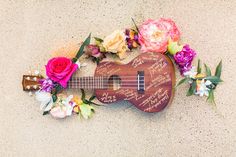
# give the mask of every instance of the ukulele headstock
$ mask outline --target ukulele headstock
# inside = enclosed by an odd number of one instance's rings
[[[40,85],[39,80],[44,78],[40,75],[23,75],[22,84],[24,92],[25,91],[31,91],[38,90],[40,89]]]

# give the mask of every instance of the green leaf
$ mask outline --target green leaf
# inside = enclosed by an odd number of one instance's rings
[[[218,64],[216,68],[215,75],[216,76],[219,78],[221,77],[222,65],[222,59],[219,64]]]
[[[133,18],[131,18],[133,23],[134,23],[134,25],[138,33],[139,33],[139,30],[137,25],[136,24],[136,23]]]
[[[50,113],[50,111],[45,111],[44,110],[43,115],[46,115]]]
[[[53,102],[56,102],[57,98],[57,97],[58,96],[53,94],[52,96]]]
[[[90,101],[86,99],[85,100],[84,98],[83,103],[88,104],[90,104]]]
[[[197,72],[199,75],[201,72],[201,63],[200,59],[198,59]]]
[[[205,79],[210,81],[215,84],[219,84],[217,83],[222,82],[224,81],[219,78],[220,77],[214,76],[207,76],[209,77],[205,77]]]
[[[207,76],[211,76],[211,71],[209,67],[205,64],[204,63],[206,74]]]
[[[57,84],[55,87],[55,94],[59,93],[63,88],[60,84]]]
[[[96,37],[93,38],[98,42],[101,43],[103,42],[103,39]]]
[[[175,88],[182,84],[188,80],[189,79],[185,78],[181,80],[180,80],[176,86],[175,87]]]
[[[89,103],[97,106],[103,106],[103,105],[92,102]]]
[[[193,95],[196,89],[196,84],[197,86],[196,81],[193,81],[193,82],[190,87],[187,93],[187,96],[189,96]]]
[[[82,96],[81,97],[82,101],[85,101],[85,93],[84,89],[81,89]]]
[[[89,100],[90,102],[96,98],[96,96],[94,95],[90,97]]]
[[[72,59],[73,62],[75,62],[83,55],[85,46],[86,46],[90,44],[91,36],[91,32],[88,37],[86,39],[82,44],[80,48],[75,57],[75,58]]]
[[[215,104],[214,95],[214,94],[213,90],[210,90],[209,93],[207,100],[209,102]]]

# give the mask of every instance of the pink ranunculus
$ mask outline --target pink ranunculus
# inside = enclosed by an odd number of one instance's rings
[[[69,59],[65,57],[57,57],[49,60],[46,66],[46,73],[49,78],[54,81],[58,83],[65,88],[67,87],[67,83],[71,77],[73,73],[77,70],[78,66],[78,65],[74,63]]]
[[[170,19],[166,19],[162,18],[158,20],[154,20],[150,19],[144,22],[139,29],[139,42],[141,46],[141,50],[144,52],[156,52],[165,53],[167,50],[168,40],[170,39],[173,41],[178,41],[180,37],[180,33],[174,22]]]

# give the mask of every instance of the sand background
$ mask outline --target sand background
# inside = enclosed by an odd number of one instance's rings
[[[208,0],[193,1],[181,0],[145,0],[141,1],[129,0],[122,1],[112,0],[91,1],[87,0],[0,0],[0,132],[0,157],[25,157],[54,156],[61,157],[78,156],[82,157],[105,156],[123,157],[128,156],[152,157],[163,156],[169,157],[180,156],[200,156],[204,157],[215,156],[232,157],[236,156],[236,107],[235,84],[236,76],[235,71],[236,51],[236,0]],[[168,17],[174,19],[182,34],[181,38],[184,43],[188,43],[198,52],[198,56],[213,69],[222,58],[223,62],[223,72],[222,76],[224,83],[217,88],[216,95],[217,109],[206,103],[205,98],[193,97],[185,97],[187,85],[183,85],[177,90],[172,104],[163,111],[155,114],[146,114],[124,102],[105,107],[96,107],[96,114],[88,121],[79,119],[75,116],[62,120],[56,120],[49,116],[42,116],[37,102],[26,93],[22,92],[21,77],[31,69],[42,68],[49,58],[51,52],[65,45],[81,42],[91,31],[94,36],[103,37],[116,29],[122,29],[132,26],[131,16],[139,23],[149,18],[157,19],[161,17]],[[92,63],[81,71],[81,75],[89,75],[93,73],[95,67]],[[131,59],[136,55],[131,55],[125,62]],[[181,79],[178,74],[177,80]]]

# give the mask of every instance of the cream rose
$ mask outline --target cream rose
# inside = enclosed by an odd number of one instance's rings
[[[103,46],[107,52],[117,53],[117,55],[118,55],[120,59],[122,59],[126,57],[127,46],[125,38],[125,36],[124,32],[120,31],[121,30],[117,30],[115,31],[111,34],[106,37],[105,38],[102,44],[103,44]]]

